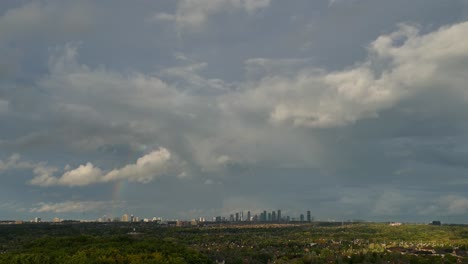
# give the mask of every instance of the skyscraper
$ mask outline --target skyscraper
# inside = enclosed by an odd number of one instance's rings
[[[239,213],[236,213],[235,216],[235,221],[238,222],[239,220]]]
[[[300,217],[300,222],[304,222],[304,214],[301,214]]]
[[[307,211],[307,222],[311,222],[312,221],[311,216],[311,211]]]
[[[277,210],[277,218],[278,222],[282,221],[281,210]]]
[[[251,221],[251,213],[249,210],[247,213],[247,221]]]
[[[276,212],[274,211],[273,210],[271,214],[272,216],[271,222],[272,220],[272,222],[276,222],[277,220],[276,216]]]

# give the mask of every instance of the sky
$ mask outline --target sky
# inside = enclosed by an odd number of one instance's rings
[[[102,216],[119,217],[125,213],[143,217],[175,219],[208,218],[249,210],[253,213],[281,209],[284,215],[297,216],[309,209],[315,219],[423,222],[435,220],[453,223],[468,223],[468,0],[188,0],[36,0],[7,0],[0,3],[0,219],[60,218],[65,219],[95,219]]]

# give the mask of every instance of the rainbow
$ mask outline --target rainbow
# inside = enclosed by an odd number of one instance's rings
[[[118,180],[120,181],[116,181],[113,187],[112,194],[112,207],[111,216],[114,217],[119,217],[123,214],[126,213],[130,213],[128,212],[122,212],[126,208],[122,208],[122,203],[125,199],[124,198],[129,184],[127,180]],[[138,152],[133,154],[132,156],[132,151],[129,151],[128,154],[127,158],[126,163],[127,164],[133,163],[137,157],[135,157]],[[145,152],[147,148],[146,146],[141,146],[140,148],[140,152]]]
[[[112,201],[114,202],[118,202],[124,195],[127,185],[128,185],[126,181],[122,180],[118,180],[114,185],[112,193]]]
[[[120,181],[115,182],[112,192],[112,207],[110,216],[115,217],[119,217],[125,212],[122,212],[122,204],[121,202],[123,197],[125,197],[125,193],[128,185],[127,181],[123,180],[118,180]]]

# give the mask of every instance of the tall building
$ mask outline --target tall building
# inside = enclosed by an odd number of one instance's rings
[[[262,221],[266,222],[267,220],[267,212],[265,209],[263,212],[263,217]]]
[[[300,222],[304,222],[304,214],[301,214],[300,217]]]
[[[271,222],[272,220],[272,222],[276,222],[277,220],[276,216],[276,212],[274,211],[273,210],[271,214],[272,216]]]
[[[130,222],[135,222],[135,219],[133,214],[131,214],[130,218]]]
[[[124,222],[128,222],[129,221],[129,217],[128,214],[124,214],[121,218],[121,221]]]
[[[311,211],[307,211],[307,222],[311,222],[312,220],[311,215]]]
[[[234,222],[234,216],[232,213],[230,216],[230,222]]]
[[[268,213],[267,221],[270,222],[271,222],[272,218],[272,214],[270,213]]]
[[[235,216],[235,220],[237,223],[240,219],[239,218],[239,213],[236,213]]]
[[[281,210],[277,210],[277,218],[279,222],[282,221]]]
[[[247,221],[251,221],[251,213],[249,210],[247,213]]]

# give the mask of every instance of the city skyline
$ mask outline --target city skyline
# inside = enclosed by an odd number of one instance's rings
[[[371,221],[428,222],[437,219],[445,223],[468,223],[468,74],[468,0],[316,0],[163,0],[153,1],[101,0],[23,0],[19,1],[0,1],[0,189],[0,219],[54,219],[96,219],[105,215],[120,217],[124,214],[180,219],[221,216],[245,219],[248,211],[266,219],[278,219],[278,213],[308,220],[307,208],[318,219],[365,219]]]
[[[83,220],[101,222],[139,222],[143,221],[145,222],[169,220],[184,220],[184,221],[196,219],[197,221],[204,222],[206,221],[211,222],[289,222],[300,221],[300,213],[293,214],[292,216],[283,214],[281,209],[277,209],[269,212],[269,216],[274,215],[278,217],[263,217],[262,215],[266,210],[255,212],[248,211],[241,211],[222,216],[221,215],[211,216],[201,216],[193,215],[184,219],[180,219],[172,217],[164,218],[160,216],[156,216],[148,217],[148,215],[138,216],[131,213],[124,213],[120,215],[103,215],[93,220],[89,219],[65,219],[49,215],[45,217],[35,217],[29,220],[31,222],[36,222],[47,221],[58,222],[66,220]],[[307,210],[306,212],[309,217],[302,222],[311,222],[315,219],[311,215],[311,211]],[[0,219],[0,221],[28,221],[28,219]]]

